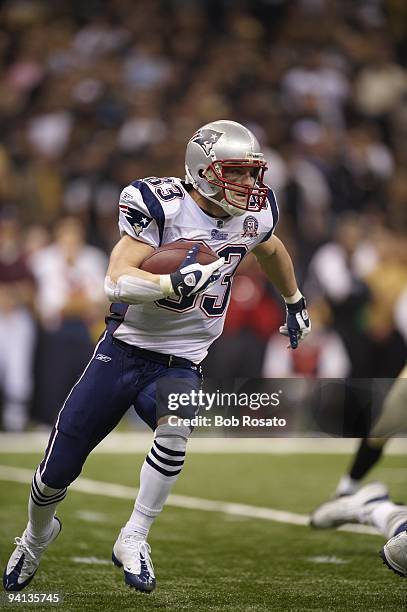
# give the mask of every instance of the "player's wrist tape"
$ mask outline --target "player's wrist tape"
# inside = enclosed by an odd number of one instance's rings
[[[160,283],[160,287],[164,297],[175,294],[171,279],[171,275],[169,274],[163,274],[159,276]]]
[[[302,293],[297,289],[297,290],[293,295],[286,297],[287,296],[282,296],[286,304],[293,304],[300,301],[303,297]]]
[[[108,276],[106,277],[104,287],[106,295],[111,302],[119,302],[131,304],[136,304],[150,302],[161,299],[168,296],[172,291],[172,285],[170,291],[163,290],[168,286],[164,283],[162,286],[161,280],[162,276],[168,275],[160,275],[160,284],[139,277],[128,275],[121,275],[116,283]]]

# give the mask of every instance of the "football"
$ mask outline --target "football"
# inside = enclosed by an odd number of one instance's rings
[[[186,257],[188,251],[195,245],[199,244],[199,252],[197,258],[197,262],[203,265],[209,264],[218,259],[218,255],[203,243],[198,241],[177,240],[178,241],[164,245],[156,250],[150,255],[144,259],[140,265],[140,269],[155,274],[169,274],[175,272]]]

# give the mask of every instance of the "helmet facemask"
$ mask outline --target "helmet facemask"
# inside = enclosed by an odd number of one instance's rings
[[[239,216],[249,211],[255,213],[260,211],[263,207],[268,194],[268,187],[264,184],[263,179],[267,167],[265,162],[259,154],[257,160],[254,154],[248,159],[217,160],[211,163],[206,170],[201,173],[201,176],[211,185],[218,187],[218,193],[222,193],[222,197],[219,201],[214,197],[207,198],[223,207],[230,215]],[[232,180],[226,176],[229,170],[240,168],[247,170],[249,168],[254,181],[252,185],[242,184],[236,180]]]

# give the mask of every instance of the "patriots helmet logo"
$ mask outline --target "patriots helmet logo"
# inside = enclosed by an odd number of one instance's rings
[[[215,143],[216,143],[223,134],[223,132],[219,132],[215,130],[211,129],[201,129],[192,137],[191,142],[194,142],[201,146],[207,156],[209,156]]]
[[[148,227],[152,220],[152,218],[140,211],[129,206],[129,204],[124,202],[120,202],[119,206],[120,210],[129,222],[135,233],[137,237]]]

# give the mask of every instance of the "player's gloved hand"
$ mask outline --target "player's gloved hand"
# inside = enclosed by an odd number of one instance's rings
[[[279,332],[283,335],[289,337],[290,341],[290,345],[292,349],[296,349],[298,345],[311,331],[311,322],[307,311],[305,298],[302,295],[299,300],[294,303],[286,303],[287,313],[285,326],[284,325],[279,328]]]
[[[220,258],[212,263],[206,265],[202,265],[196,262],[199,250],[199,245],[194,245],[188,252],[186,257],[176,272],[169,275],[161,275],[160,280],[160,284],[164,293],[185,297],[202,292],[220,277],[219,269],[225,262],[224,258]]]

